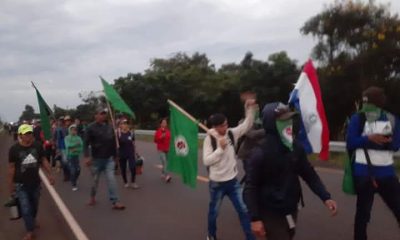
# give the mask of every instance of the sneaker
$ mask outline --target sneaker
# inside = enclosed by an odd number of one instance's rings
[[[140,188],[139,187],[139,185],[134,182],[134,183],[131,184],[131,188],[136,189]]]
[[[77,191],[78,189],[78,187],[74,187],[73,186],[72,191]]]
[[[117,210],[124,210],[125,208],[125,206],[118,202],[117,202],[112,205],[112,209]]]
[[[130,187],[129,183],[125,183],[124,186],[125,188],[129,188]]]
[[[217,238],[213,236],[208,235],[206,239],[207,240],[217,240]]]
[[[165,181],[166,183],[170,183],[172,178],[170,175],[168,175],[165,177]]]

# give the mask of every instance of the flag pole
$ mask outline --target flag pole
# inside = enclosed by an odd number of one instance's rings
[[[188,113],[178,105],[174,102],[172,100],[168,99],[168,103],[175,107],[177,109],[183,114],[188,117],[188,118],[194,122],[199,125],[199,127],[203,129],[204,131],[208,132],[209,130],[209,128],[208,128],[203,124],[197,121],[193,116]]]

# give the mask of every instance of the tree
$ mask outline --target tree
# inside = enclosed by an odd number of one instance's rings
[[[400,114],[399,100],[397,94],[400,90],[400,21],[397,14],[392,15],[389,11],[389,7],[385,5],[376,5],[374,1],[369,2],[342,0],[332,4],[320,13],[308,20],[301,29],[302,34],[309,34],[317,38],[318,42],[313,51],[313,55],[320,63],[319,74],[331,132],[334,136],[338,134],[347,116],[354,112],[356,103],[361,101],[361,91],[371,85],[375,85],[385,88],[389,99],[388,110]]]

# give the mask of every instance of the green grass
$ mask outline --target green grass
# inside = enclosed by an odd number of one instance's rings
[[[344,160],[346,155],[345,154],[347,153],[339,152],[332,152],[331,151],[330,156],[328,161],[322,161],[318,160],[318,155],[316,154],[312,154],[308,156],[309,159],[314,166],[320,167],[324,167],[338,169],[344,169]],[[154,137],[153,136],[145,135],[139,135],[139,134],[135,136],[137,140],[149,142],[153,142]],[[397,173],[400,174],[400,157],[395,157],[394,161],[394,165]],[[198,144],[199,148],[203,148],[202,147],[203,140],[199,139]]]
[[[318,160],[318,156],[317,154],[313,154],[309,155],[309,159],[313,164],[314,166],[327,167],[339,169],[344,169],[344,162],[346,155],[346,153],[336,152],[330,152],[330,157],[328,161],[322,161]],[[395,157],[394,160],[394,165],[397,173],[400,174],[400,157]]]

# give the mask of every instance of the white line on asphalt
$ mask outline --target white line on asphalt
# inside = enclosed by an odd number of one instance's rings
[[[63,201],[55,190],[54,188],[49,182],[42,170],[39,171],[39,172],[41,179],[44,183],[46,187],[56,204],[66,221],[70,227],[77,240],[89,240],[88,238],[79,225]]]

